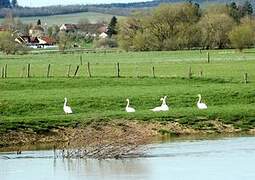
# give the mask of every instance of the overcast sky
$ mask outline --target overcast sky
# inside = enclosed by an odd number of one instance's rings
[[[18,0],[18,4],[22,6],[34,6],[32,7],[39,6],[43,6],[56,5],[62,4],[60,5],[75,4],[90,4],[107,3],[123,3],[132,2],[136,2],[149,1],[147,0]]]

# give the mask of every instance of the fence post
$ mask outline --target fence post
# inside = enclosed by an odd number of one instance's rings
[[[248,73],[244,73],[244,83],[247,84],[248,82]]]
[[[90,67],[90,63],[88,61],[87,66],[88,75],[91,79],[91,72]]]
[[[7,67],[8,67],[6,63],[5,65],[4,72],[4,78],[7,78],[7,72],[8,74]]]
[[[152,70],[152,74],[154,79],[156,77],[155,74],[155,67],[153,65]]]
[[[80,66],[78,64],[77,67],[73,77],[76,77],[77,74]]]
[[[210,54],[211,53],[207,52],[207,63],[210,63]]]
[[[116,66],[117,74],[118,79],[120,76],[120,67],[119,62],[117,62]]]
[[[191,79],[192,77],[192,70],[190,65],[188,72],[188,79]]]
[[[30,73],[31,65],[29,63],[27,66],[27,78],[30,78]]]
[[[50,76],[50,72],[51,64],[48,64],[47,73],[47,78],[51,77]]]
[[[4,78],[4,67],[2,67],[1,70],[1,77]]]
[[[201,78],[203,75],[203,70],[200,70],[199,75]]]
[[[68,79],[70,77],[71,65],[72,64],[69,64],[67,74]]]

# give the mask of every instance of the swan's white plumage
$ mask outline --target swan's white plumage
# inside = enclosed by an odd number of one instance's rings
[[[161,110],[164,111],[169,111],[169,108],[167,104],[166,105],[166,100],[167,96],[164,96],[163,101],[161,106]]]
[[[198,94],[199,99],[197,103],[197,105],[198,109],[202,109],[200,110],[207,109],[208,108],[206,104],[201,102],[201,94]]]
[[[71,107],[66,105],[67,103],[67,98],[64,98],[65,101],[64,102],[63,111],[64,109],[65,114],[72,114],[72,110]]]
[[[162,110],[161,106],[163,105],[156,107],[152,109],[151,110],[151,111],[156,112],[158,112]],[[163,100],[163,98],[161,98],[160,101],[164,101]],[[162,103],[163,103],[164,102],[162,102]]]
[[[126,108],[125,107],[126,112],[130,113],[135,112],[135,109],[131,107],[129,107],[130,102],[129,99],[126,99],[127,103]]]
[[[168,104],[167,106],[166,101],[167,96],[165,96],[165,97],[160,99],[161,102],[162,100],[162,102],[161,106],[153,108],[154,109],[150,109],[154,112],[165,111],[167,111],[169,110]]]

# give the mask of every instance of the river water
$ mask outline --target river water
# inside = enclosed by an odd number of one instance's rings
[[[157,142],[149,145],[144,157],[119,160],[70,159],[70,160],[58,158],[54,160],[54,154],[52,150],[30,151],[25,151],[20,155],[11,152],[7,153],[0,153],[0,180],[162,180],[239,180],[255,180],[255,137],[229,137],[225,138],[206,140],[188,140],[186,139]]]

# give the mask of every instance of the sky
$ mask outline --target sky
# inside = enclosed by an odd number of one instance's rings
[[[35,7],[42,6],[57,5],[61,4],[61,5],[78,4],[91,4],[108,3],[123,3],[134,2],[138,2],[149,1],[147,0],[18,0],[18,4],[22,6],[30,6]]]

